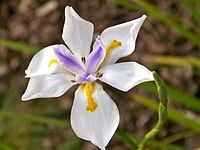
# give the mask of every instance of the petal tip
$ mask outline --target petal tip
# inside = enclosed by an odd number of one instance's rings
[[[141,18],[145,20],[147,17],[147,15],[145,13]]]
[[[22,101],[24,101],[31,100],[24,95],[26,94],[23,94],[21,98]]]
[[[105,147],[101,147],[100,149],[102,150],[106,150]]]
[[[29,78],[31,76],[29,75],[25,75],[25,78]]]
[[[65,10],[73,8],[71,6],[67,6],[66,5]]]
[[[72,14],[72,12],[74,9],[70,6],[66,6],[65,9],[65,15],[66,17]]]
[[[30,95],[29,94],[27,91],[27,89],[21,97],[21,101],[27,101],[33,99],[35,99]]]
[[[127,92],[131,89],[129,88],[120,89],[124,92]]]
[[[26,69],[25,72],[25,74],[28,74],[28,69]]]
[[[156,79],[154,77],[155,71],[150,71],[151,73],[151,77],[150,81],[154,81]]]
[[[30,75],[28,68],[25,70],[25,78],[28,78]]]

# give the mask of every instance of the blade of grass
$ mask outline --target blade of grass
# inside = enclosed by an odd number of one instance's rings
[[[200,42],[199,40],[200,36],[194,32],[190,31],[192,30],[188,28],[188,27],[183,24],[185,23],[182,22],[177,18],[173,15],[168,14],[165,12],[160,10],[155,6],[150,3],[143,0],[131,0],[140,6],[141,8],[142,6],[143,11],[150,14],[151,15],[163,22],[170,27],[173,28],[183,36],[192,42],[200,47]]]
[[[200,14],[195,7],[196,5],[194,1],[188,0],[183,0],[181,1],[190,12],[193,17],[198,24],[200,25]]]
[[[199,121],[196,119],[189,117],[184,114],[173,109],[168,108],[168,118],[172,121],[176,123],[191,129],[199,133],[200,131],[200,121]],[[145,106],[153,110],[153,111],[157,111],[158,109],[158,104],[151,99],[148,99],[139,95],[135,94],[131,95],[131,97],[132,99],[137,101],[141,103]]]
[[[140,11],[144,12],[150,15],[163,22],[170,27],[174,29],[184,37],[191,41],[192,43],[198,45],[196,46],[200,47],[200,36],[194,32],[186,26],[184,26],[184,23],[183,23],[177,18],[160,10],[155,6],[143,0],[133,0],[129,1],[125,0],[112,0],[115,4],[119,5],[127,9],[135,10],[136,9]],[[132,3],[131,2],[133,2],[138,5],[138,7],[136,6]]]
[[[161,150],[159,149],[164,150],[189,150],[184,147],[179,146],[174,144],[166,144],[160,141],[152,140],[151,140],[148,142],[148,146],[154,149],[154,150],[157,149]]]
[[[136,141],[136,139],[132,137],[128,134],[124,132],[119,129],[115,132],[117,133],[115,134],[117,138],[118,138],[122,140],[127,139],[125,140],[127,144],[131,145],[132,149],[135,150],[138,148],[138,144],[137,146],[138,141]]]
[[[173,100],[183,105],[188,108],[190,108],[195,111],[200,112],[200,99],[197,98],[193,96],[191,96],[187,94],[186,93],[169,86],[167,86],[168,96]],[[143,83],[138,86],[140,87],[151,92],[156,93],[157,93],[156,87],[153,83],[149,82],[147,83]]]
[[[29,45],[22,42],[17,42],[12,40],[4,39],[0,39],[0,46],[3,46],[11,49],[14,50],[19,51],[17,52],[28,53],[33,54],[38,52],[39,48],[34,47]]]
[[[189,64],[192,65],[192,66],[197,68],[200,69],[200,60],[196,58],[189,57],[173,56],[153,56],[149,57],[148,61],[151,63],[159,64],[170,65],[185,65]]]
[[[188,137],[196,135],[194,134],[199,134],[195,131],[189,130],[188,131],[184,131],[177,133],[162,140],[160,141],[166,144],[172,143],[181,139],[187,138]]]

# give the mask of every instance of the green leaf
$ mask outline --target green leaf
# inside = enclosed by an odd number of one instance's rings
[[[186,130],[188,131],[182,131],[170,136],[163,139],[162,140],[163,143],[168,144],[179,140],[182,139],[193,136],[196,134],[199,134],[195,131],[191,130]]]
[[[118,138],[125,141],[127,144],[131,145],[132,149],[137,149],[138,147],[136,139],[135,139],[129,135],[129,134],[122,131],[123,130],[118,129],[115,134],[117,138]]]
[[[197,58],[188,57],[172,56],[153,56],[148,58],[151,58],[148,61],[151,63],[155,63],[161,65],[159,64],[170,65],[192,65],[192,66],[197,68],[200,69],[200,60]]]
[[[38,52],[39,48],[34,47],[29,45],[22,42],[17,42],[12,40],[4,39],[0,39],[0,46],[5,46],[3,47],[9,48],[16,51],[24,53],[28,53],[33,54]]]
[[[165,150],[189,150],[184,147],[179,146],[174,144],[167,144],[163,142],[154,140],[150,140],[147,145],[152,148],[154,149]]]
[[[182,2],[186,7],[192,15],[196,22],[200,25],[200,14],[197,10],[196,6],[196,2],[193,0],[182,0]]]

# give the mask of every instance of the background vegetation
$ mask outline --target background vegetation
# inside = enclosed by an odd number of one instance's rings
[[[81,149],[94,150],[98,149],[88,142],[82,141],[76,137],[70,127],[69,118],[75,87],[59,98],[49,99],[34,100],[27,102],[20,101],[21,96],[25,90],[28,80],[24,78],[24,71],[28,65],[32,56],[42,48],[55,43],[63,43],[61,37],[64,20],[64,9],[66,5],[72,6],[83,18],[92,22],[95,24],[95,35],[100,34],[106,27],[131,20],[147,13],[148,18],[145,22],[141,30],[137,41],[136,50],[133,55],[119,61],[134,60],[147,66],[152,70],[156,70],[168,85],[169,101],[169,116],[166,124],[155,138],[148,143],[147,149],[180,150],[200,148],[200,97],[200,62],[199,58],[200,54],[200,0],[194,0],[92,0],[70,0],[66,1],[62,0],[0,0],[0,150],[74,150]],[[158,99],[154,82],[139,85],[127,93],[121,92],[106,85],[104,87],[108,93],[115,101],[119,107],[121,118],[119,129],[114,137],[108,146],[108,149],[119,150],[127,150],[134,149],[134,143],[138,141],[155,125],[157,118]]]

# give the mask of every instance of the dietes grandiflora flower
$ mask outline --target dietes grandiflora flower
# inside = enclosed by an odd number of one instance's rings
[[[119,112],[117,106],[110,97],[96,81],[99,80],[112,86],[122,91],[127,91],[140,83],[154,80],[152,73],[145,67],[135,62],[128,62],[116,63],[117,60],[121,58],[129,55],[134,51],[136,39],[140,28],[145,20],[146,16],[144,15],[140,18],[105,29],[96,39],[93,45],[91,53],[90,52],[90,47],[92,42],[94,29],[93,24],[83,19],[75,12],[73,8],[67,6],[65,9],[65,20],[62,37],[67,47],[62,44],[52,45],[43,49],[33,57],[26,71],[26,77],[30,78],[27,88],[22,97],[22,101],[38,98],[58,97],[62,95],[70,88],[75,85],[79,85],[78,89],[76,90],[70,117],[73,130],[78,137],[90,141],[101,149],[104,150],[117,128],[119,123]]]

